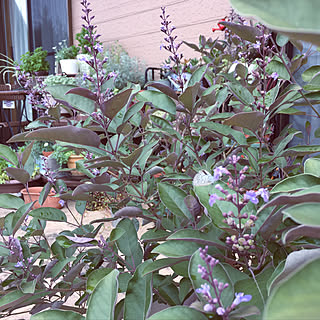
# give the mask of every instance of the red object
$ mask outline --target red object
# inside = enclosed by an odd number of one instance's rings
[[[217,25],[218,25],[218,28],[212,28],[212,32],[219,31],[224,31],[226,27],[223,25],[219,23],[225,21],[226,18],[224,18],[220,20]]]

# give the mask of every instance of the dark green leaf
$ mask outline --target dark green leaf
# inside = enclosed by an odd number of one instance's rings
[[[171,307],[154,314],[146,320],[167,320],[171,319],[178,320],[207,320],[207,317],[197,310],[189,307],[183,306],[174,306],[176,307]]]
[[[85,320],[85,317],[78,313],[72,311],[58,310],[46,310],[31,316],[30,320]]]
[[[24,201],[20,198],[16,196],[9,194],[0,194],[0,206],[1,208],[12,209],[17,209],[24,205]]]
[[[89,299],[86,320],[95,320],[100,319],[102,314],[104,320],[114,320],[114,310],[116,302],[118,290],[118,278],[119,272],[116,268],[108,274],[98,283]]]
[[[264,320],[287,319],[318,319],[320,310],[318,298],[320,294],[320,288],[319,283],[317,280],[319,275],[320,259],[308,259],[304,265],[299,265],[291,275],[283,281],[274,289],[269,298],[265,309],[264,316]]]
[[[187,195],[183,190],[170,184],[164,183],[159,183],[158,186],[158,190],[160,198],[162,202],[173,214],[191,219],[192,219],[191,215],[184,201],[184,200]]]
[[[165,94],[161,92],[154,91],[148,90],[144,90],[146,91],[139,92],[136,97],[139,100],[145,102],[149,102],[157,109],[162,110],[171,114],[175,115],[176,113],[176,105],[174,101],[169,97]]]
[[[33,217],[37,218],[41,220],[53,221],[57,221],[66,222],[67,220],[67,218],[64,212],[58,209],[49,207],[40,207],[42,208],[35,209],[30,212],[29,215]]]
[[[152,290],[152,281],[151,283],[152,276],[151,274],[145,275],[142,274],[143,270],[151,263],[151,260],[148,260],[138,266],[131,280],[129,281],[124,304],[124,319],[128,320],[145,319],[148,315],[151,306],[153,293]]]

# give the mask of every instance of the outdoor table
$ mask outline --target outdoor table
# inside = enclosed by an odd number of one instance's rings
[[[9,85],[0,85],[0,108],[1,114],[3,114],[5,121],[6,122],[0,122],[0,126],[4,127],[8,127],[12,136],[14,135],[14,133],[12,127],[13,124],[18,127],[18,133],[22,132],[21,131],[23,114],[25,114],[25,116],[28,122],[26,106],[26,99],[27,93],[26,91],[22,89],[22,90],[17,89],[9,90],[7,89],[10,89]],[[12,101],[16,102],[15,104],[15,108],[18,112],[18,121],[10,121],[4,108],[3,107],[3,102],[6,101]]]

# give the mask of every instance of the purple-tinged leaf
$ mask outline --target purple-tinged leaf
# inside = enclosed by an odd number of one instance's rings
[[[253,112],[241,112],[234,115],[228,119],[227,119],[222,123],[225,125],[243,127],[241,128],[246,128],[254,132],[262,125],[264,118],[264,114],[260,112],[256,111],[251,111]]]
[[[107,167],[118,168],[122,168],[126,167],[120,162],[111,160],[107,160],[103,161],[97,162],[86,167],[89,168],[103,168]],[[96,159],[94,160],[98,160],[100,159]]]
[[[282,234],[282,242],[285,244],[289,243],[293,241],[302,237],[308,237],[318,239],[320,239],[320,227],[315,227],[300,225],[301,226],[294,227],[290,229],[286,232]]]
[[[144,148],[144,146],[141,146],[133,151],[129,156],[125,157],[120,157],[121,161],[127,165],[127,166],[132,167],[136,162],[140,156]]]
[[[83,184],[76,187],[72,194],[72,196],[77,196],[84,193],[91,192],[103,191],[106,192],[114,192],[114,188],[113,190],[110,186],[101,184]]]
[[[110,119],[112,120],[122,108],[126,106],[129,102],[131,96],[132,90],[133,89],[128,89],[114,96],[110,99],[106,101],[101,105],[101,109],[102,113]]]
[[[95,101],[97,100],[97,95],[90,90],[86,88],[78,87],[77,88],[73,88],[67,91],[66,94],[74,94],[79,95],[81,96],[92,100]]]
[[[192,112],[193,109],[196,101],[197,97],[199,94],[200,83],[198,82],[193,85],[194,86],[190,86],[179,96],[179,100],[184,106],[188,111]]]
[[[200,215],[201,211],[201,206],[199,202],[195,197],[191,195],[187,195],[184,199],[184,203],[185,203],[192,216],[195,218],[199,215]]]
[[[78,264],[77,264],[72,267],[63,278],[63,281],[68,282],[73,282],[74,279],[79,276],[80,273],[83,268],[86,264],[87,263],[83,262]]]
[[[20,133],[15,135],[8,140],[7,143],[22,142],[27,141],[29,140],[25,138],[26,136],[29,132],[22,132],[24,133]]]
[[[221,21],[220,24],[223,25],[239,36],[241,38],[250,42],[254,43],[258,40],[257,39],[256,37],[260,35],[260,33],[258,29],[250,26],[242,25],[230,22],[225,21]]]
[[[269,292],[271,292],[276,286],[278,284],[286,279],[287,279],[294,273],[298,270],[301,270],[304,266],[312,261],[313,261],[320,258],[320,249],[305,249],[303,250],[297,251],[290,253],[286,260],[284,268],[272,282],[269,287]]]
[[[176,92],[171,88],[170,88],[166,82],[156,81],[150,81],[152,82],[148,82],[145,86],[146,87],[150,86],[157,89],[168,96],[176,100],[178,100],[178,96]]]
[[[55,142],[56,140],[64,142],[73,143],[88,146],[98,147],[100,144],[100,139],[98,135],[92,131],[88,129],[71,126],[65,126],[63,127],[59,127],[39,129],[31,132],[27,134],[25,138],[29,140],[34,140],[51,141]]]
[[[16,180],[17,180],[23,184],[25,184],[30,180],[30,176],[28,172],[25,170],[20,168],[8,167],[6,170],[9,176]]]
[[[121,217],[136,217],[143,216],[143,212],[140,208],[129,206],[127,206],[115,212],[114,217],[120,218]]]
[[[22,158],[21,162],[23,166],[24,166],[29,158],[30,155],[33,147],[34,142],[31,142],[29,145],[28,144],[22,154]]]
[[[101,184],[110,183],[110,175],[106,173],[105,173],[100,176],[96,176],[96,177],[91,179],[91,182],[94,184]]]
[[[294,195],[281,195],[275,198],[274,198],[265,204],[259,211],[261,211],[265,208],[273,206],[292,205],[299,204],[303,202],[320,202],[320,192],[318,193],[307,193],[300,195],[292,194]],[[307,188],[306,191],[308,190]]]
[[[60,195],[59,194],[60,199],[65,200],[63,201],[71,200],[75,201],[79,200],[82,201],[89,201],[93,200],[93,197],[87,194],[80,194],[76,196],[73,196],[72,193],[65,193]]]

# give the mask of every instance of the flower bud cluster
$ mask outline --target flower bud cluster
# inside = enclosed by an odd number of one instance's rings
[[[255,245],[254,236],[253,234],[242,234],[244,235],[238,237],[235,235],[230,236],[232,237],[227,237],[226,240],[226,244],[231,245],[233,251],[237,252],[241,254],[246,254],[248,250],[253,249],[255,249]]]

